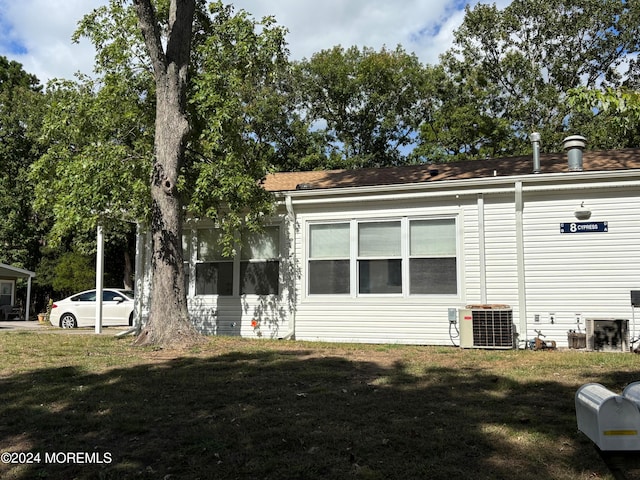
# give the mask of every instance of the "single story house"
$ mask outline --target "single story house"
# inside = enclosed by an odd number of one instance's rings
[[[4,264],[0,263],[0,320],[8,320],[12,318],[18,318],[29,319],[29,307],[31,299],[31,289],[32,279],[36,276],[34,272]],[[27,283],[26,304],[20,307],[16,303],[16,281],[22,278],[27,278]]]
[[[520,347],[540,333],[560,346],[570,345],[569,332],[586,333],[604,349],[626,348],[636,333],[632,298],[640,286],[640,149],[583,152],[582,139],[569,138],[566,153],[539,155],[535,142],[532,156],[374,169],[278,173],[269,175],[262,184],[278,198],[279,210],[262,235],[243,235],[236,259],[221,256],[215,225],[203,220],[187,221],[183,235],[190,307],[193,321],[201,331],[211,334],[348,342],[453,345],[489,348]]]

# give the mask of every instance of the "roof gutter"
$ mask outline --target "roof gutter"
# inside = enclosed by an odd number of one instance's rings
[[[519,324],[519,337],[528,342],[527,321],[526,281],[525,272],[524,243],[524,230],[523,211],[524,207],[523,190],[523,185],[522,181],[516,181],[514,186],[515,214],[516,253],[517,273]]]
[[[309,192],[283,192],[276,196],[288,198],[297,205],[334,204],[373,201],[378,200],[384,195],[393,196],[393,200],[410,200],[428,198],[438,198],[468,196],[483,194],[510,194],[514,192],[516,183],[521,182],[523,192],[564,191],[604,188],[640,187],[640,180],[621,180],[615,181],[616,176],[607,181],[601,177],[589,179],[584,172],[574,178],[580,182],[569,182],[568,174],[559,174],[541,184],[540,180],[542,176],[539,174],[529,180],[535,185],[526,185],[527,177],[510,177],[500,181],[497,186],[495,181],[481,188],[482,183],[477,182],[461,184],[457,181],[435,186],[429,185],[426,190],[423,184],[416,188],[416,184],[404,185],[399,188],[394,184],[393,188],[365,187],[350,187],[338,189],[326,189]],[[560,175],[567,183],[551,183],[559,179]],[[634,172],[634,176],[626,176],[639,178],[638,172]]]

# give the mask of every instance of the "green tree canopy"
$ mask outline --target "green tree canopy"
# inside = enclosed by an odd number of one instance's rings
[[[39,242],[46,224],[45,219],[36,217],[31,207],[32,197],[32,185],[28,178],[28,172],[31,164],[39,155],[37,140],[42,112],[43,100],[42,89],[36,77],[25,72],[19,63],[0,56],[0,164],[3,170],[0,179],[0,261],[35,270],[39,254]]]
[[[625,87],[615,89],[610,87],[602,89],[589,89],[584,87],[570,90],[569,95],[569,102],[579,114],[583,114],[587,118],[594,119],[590,124],[599,126],[591,130],[590,143],[598,148],[609,148],[636,147],[640,145],[640,90]]]
[[[277,169],[284,157],[278,149],[281,128],[288,128],[288,120],[284,106],[285,86],[290,74],[285,41],[286,30],[276,24],[271,16],[257,21],[244,11],[234,12],[233,8],[216,1],[209,6],[211,14],[208,34],[194,46],[193,72],[188,92],[189,112],[193,128],[187,152],[182,189],[188,196],[186,200],[188,210],[194,214],[207,217],[217,222],[227,234],[224,238],[225,251],[230,255],[235,237],[241,227],[259,228],[261,217],[272,210],[273,200],[258,184],[268,171]]]
[[[627,82],[637,81],[638,71],[636,61],[629,61],[640,49],[640,3],[616,0],[515,0],[501,11],[494,5],[482,4],[466,8],[464,23],[456,32],[454,47],[441,58],[442,86],[435,90],[432,112],[423,130],[423,149],[472,158],[522,153],[529,150],[527,136],[533,131],[541,132],[543,140],[543,149],[555,150],[568,131],[593,136],[593,117],[572,111],[567,98],[569,90],[581,86],[592,88],[618,87]]]
[[[325,156],[333,167],[340,160],[340,166],[361,167],[386,166],[406,163],[408,153],[417,136],[424,113],[425,71],[416,56],[405,52],[401,47],[391,50],[384,48],[379,51],[364,47],[361,51],[357,46],[346,49],[338,46],[313,55],[310,60],[303,60],[296,65],[296,79],[300,94],[300,108],[305,113],[307,122],[318,132],[322,132],[325,140]]]
[[[99,223],[115,231],[126,220],[146,221],[151,230],[154,268],[151,311],[144,335],[153,342],[172,343],[172,333],[189,331],[183,276],[181,225],[186,212],[211,217],[224,229],[225,253],[230,254],[240,226],[257,229],[263,214],[272,211],[272,199],[258,183],[278,159],[274,125],[287,124],[278,105],[283,76],[288,74],[284,38],[286,32],[269,17],[257,22],[244,12],[235,13],[232,7],[215,2],[207,6],[203,0],[186,2],[134,0],[132,5],[124,0],[113,0],[83,18],[75,37],[87,36],[97,48],[95,77],[53,83],[50,88],[51,103],[45,116],[43,140],[48,149],[32,169],[32,178],[49,178],[35,190],[38,209],[52,211],[55,221],[51,237],[60,239],[70,232],[93,231]]]
[[[155,92],[149,59],[144,53],[135,15],[131,7],[119,0],[115,0],[84,18],[75,37],[88,36],[97,47],[96,78],[81,76],[74,81],[57,81],[49,86],[49,105],[44,120],[44,142],[48,149],[32,170],[32,177],[50,179],[37,185],[36,197],[38,209],[52,211],[56,218],[51,237],[59,239],[69,232],[93,231],[99,221],[116,231],[123,220],[146,220],[150,214],[149,182],[153,152]],[[279,158],[275,144],[278,138],[276,126],[287,121],[281,110],[281,85],[288,72],[285,43],[285,30],[268,17],[258,22],[243,11],[235,13],[232,7],[216,2],[207,7],[198,1],[193,51],[188,88],[188,111],[191,127],[178,187],[188,211],[198,215],[207,215],[227,227],[229,246],[240,223],[256,221],[260,214],[270,210],[273,204],[258,182],[270,169],[278,169]],[[158,5],[159,19],[163,13],[164,2]]]

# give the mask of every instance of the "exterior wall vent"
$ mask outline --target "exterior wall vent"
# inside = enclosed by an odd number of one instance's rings
[[[563,148],[567,151],[568,159],[568,170],[574,172],[583,170],[583,151],[586,146],[587,142],[585,137],[578,135],[574,135],[568,137],[563,140]]]
[[[513,311],[509,305],[469,305],[464,309],[459,309],[460,343],[460,348],[511,349],[515,346],[514,338]]]
[[[541,172],[540,156],[540,146],[541,136],[539,132],[535,132],[530,135],[530,140],[532,144],[533,154],[533,173],[537,174]]]

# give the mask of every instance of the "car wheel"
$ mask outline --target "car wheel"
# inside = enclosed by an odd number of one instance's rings
[[[129,326],[133,326],[133,312],[132,312],[129,317]]]
[[[60,321],[60,327],[63,328],[75,328],[77,327],[77,323],[75,318],[72,314],[68,313],[66,313],[61,316]]]

